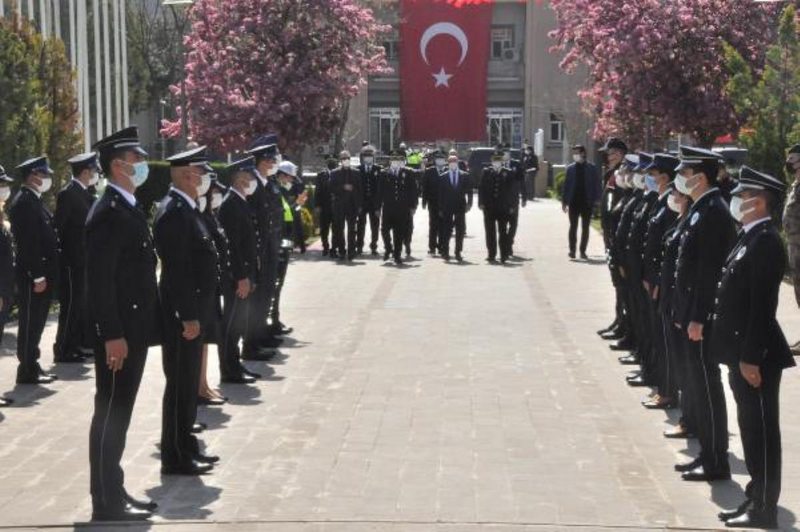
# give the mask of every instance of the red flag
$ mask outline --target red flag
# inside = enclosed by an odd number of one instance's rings
[[[430,0],[402,0],[401,13],[399,61],[401,86],[401,111],[404,139],[412,141],[433,141],[439,139],[452,139],[460,141],[477,141],[486,139],[486,92],[492,6],[489,2],[456,6],[444,1]]]

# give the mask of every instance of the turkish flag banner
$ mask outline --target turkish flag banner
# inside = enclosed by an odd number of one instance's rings
[[[401,0],[401,14],[399,60],[401,95],[401,113],[404,139],[411,141],[434,141],[440,139],[451,139],[459,141],[483,141],[486,137],[486,93],[492,7],[490,2],[454,5],[442,0]]]

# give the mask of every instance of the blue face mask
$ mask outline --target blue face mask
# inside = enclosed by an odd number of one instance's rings
[[[658,191],[659,187],[655,177],[650,174],[645,175],[645,186],[647,191]]]
[[[134,171],[133,175],[128,177],[131,181],[135,188],[139,188],[141,186],[147,181],[149,174],[149,167],[147,161],[143,161],[135,163],[126,163],[133,167]]]

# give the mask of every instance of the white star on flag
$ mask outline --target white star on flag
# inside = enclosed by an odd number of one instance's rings
[[[453,75],[447,74],[443,67],[442,67],[439,72],[432,74],[435,80],[435,87],[444,86],[449,88],[449,82],[448,84],[449,79],[453,77]]]

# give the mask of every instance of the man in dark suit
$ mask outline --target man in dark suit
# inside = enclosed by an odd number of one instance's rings
[[[697,459],[675,468],[683,473],[684,480],[695,481],[729,480],[727,412],[719,368],[708,348],[708,338],[716,288],[726,258],[732,246],[736,234],[732,218],[716,184],[720,156],[713,151],[700,148],[681,146],[681,159],[675,183],[679,191],[690,196],[694,202],[688,214],[688,223],[681,236],[676,272],[676,283],[674,297],[675,323],[683,332],[683,350],[688,362],[686,385],[690,403],[694,404],[698,436],[701,450]]]
[[[522,166],[525,173],[525,180],[526,192],[528,200],[533,200],[535,196],[535,190],[536,178],[539,166],[539,160],[532,146],[525,144],[523,146]]]
[[[19,310],[19,330],[17,348],[19,364],[17,372],[17,384],[46,384],[55,380],[55,376],[45,373],[39,364],[40,352],[39,345],[46,322],[52,296],[58,277],[57,238],[50,213],[40,197],[52,187],[52,173],[46,157],[38,157],[26,161],[17,167],[22,185],[12,201],[9,213],[11,228],[16,246],[16,276]]]
[[[422,196],[422,209],[428,209],[429,224],[428,251],[428,255],[435,255],[437,251],[440,247],[438,241],[440,234],[440,215],[438,203],[440,176],[446,169],[446,162],[445,155],[441,150],[437,150],[430,155],[434,164],[426,168],[423,175]]]
[[[455,257],[457,261],[462,262],[463,243],[466,231],[466,213],[472,208],[473,198],[473,188],[470,182],[468,173],[459,169],[457,155],[451,155],[448,159],[448,167],[440,176],[436,203],[439,211],[440,221],[439,250],[442,256],[446,261],[450,260],[449,244],[453,228],[455,228]]]
[[[218,457],[201,455],[197,440],[191,432],[196,416],[202,348],[206,332],[211,324],[219,279],[217,249],[197,207],[197,198],[205,194],[210,186],[209,168],[205,147],[198,147],[170,157],[171,188],[167,196],[160,202],[153,229],[155,243],[162,265],[159,287],[164,331],[163,362],[166,383],[163,402],[161,446],[162,475],[200,475],[209,471]]]
[[[567,167],[562,199],[562,209],[569,214],[569,258],[575,258],[576,254],[578,219],[581,223],[581,231],[580,254],[582,259],[587,259],[586,252],[588,244],[591,218],[594,206],[600,199],[602,186],[597,168],[593,164],[586,161],[586,148],[581,145],[575,145],[572,149],[573,163]]]
[[[728,255],[717,290],[711,345],[715,361],[729,365],[729,383],[737,405],[739,427],[747,470],[750,478],[745,490],[746,500],[739,508],[719,514],[727,527],[758,528],[777,528],[777,506],[781,489],[781,437],[779,417],[779,393],[782,370],[795,365],[789,346],[776,318],[780,286],[786,269],[787,259],[781,236],[771,219],[778,214],[787,186],[777,179],[744,166],[741,171],[739,186],[732,191],[731,214],[742,226],[736,245]]]
[[[91,208],[86,223],[86,266],[88,307],[95,334],[95,384],[94,412],[91,423],[89,448],[91,472],[90,483],[94,520],[145,520],[156,509],[155,503],[138,501],[129,495],[124,487],[124,476],[120,463],[124,451],[127,431],[144,369],[148,347],[157,344],[160,336],[156,273],[156,257],[146,215],[137,206],[134,191],[146,181],[148,174],[146,154],[139,144],[137,128],[133,126],[117,132],[99,141],[93,148],[98,151],[100,164],[108,183],[103,195]]]
[[[509,190],[512,209],[510,213],[508,229],[509,257],[514,255],[514,247],[518,225],[520,204],[523,209],[527,204],[527,196],[525,190],[525,177],[524,170],[520,161],[511,157],[511,147],[508,142],[502,146],[504,167],[508,169],[511,173],[512,178],[509,185]]]
[[[360,255],[363,251],[366,235],[366,227],[369,220],[371,237],[370,242],[371,255],[377,256],[378,241],[380,234],[380,192],[379,188],[382,181],[383,169],[374,163],[374,147],[367,145],[361,149],[361,163],[358,169],[362,182],[363,197],[362,208],[358,218],[356,253]]]
[[[350,154],[347,150],[340,152],[340,166],[332,171],[330,185],[333,211],[334,215],[333,246],[336,251],[340,260],[352,261],[356,254],[357,228],[358,218],[363,206],[363,197],[362,180],[359,173],[356,169],[351,168]]]
[[[510,220],[517,199],[514,195],[512,189],[513,171],[503,166],[503,154],[501,150],[496,150],[491,159],[491,166],[484,168],[479,186],[479,207],[483,212],[487,251],[488,252],[487,261],[495,264],[499,245],[501,262],[505,264],[510,256],[511,246],[508,235]]]
[[[410,214],[416,207],[417,199],[416,172],[404,166],[405,157],[403,152],[397,150],[390,153],[390,168],[384,175],[384,181],[381,187],[381,203],[383,216],[382,223],[382,233],[384,244],[384,261],[389,260],[390,256],[394,256],[394,262],[398,265],[402,264],[402,251],[410,229],[409,222]]]
[[[85,252],[84,229],[89,210],[94,200],[93,187],[97,184],[99,168],[96,153],[88,152],[69,159],[72,171],[72,178],[65,188],[60,191],[57,197],[55,215],[55,226],[60,242],[59,264],[60,268],[59,298],[60,308],[57,333],[54,348],[54,361],[59,362],[82,362],[87,354],[91,354],[88,332],[85,292]]]
[[[332,209],[330,185],[331,171],[337,167],[337,159],[332,156],[328,156],[326,162],[327,168],[317,174],[314,195],[315,210],[318,215],[320,236],[323,247],[323,256],[329,255],[334,259],[336,255],[336,250],[331,248],[330,240],[330,236],[333,217]]]

